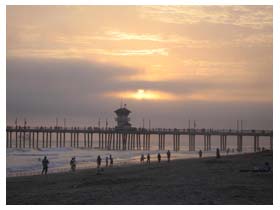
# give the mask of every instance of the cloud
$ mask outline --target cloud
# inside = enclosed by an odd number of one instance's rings
[[[120,96],[125,96],[128,104],[139,119],[154,116],[159,125],[175,126],[178,119],[184,124],[183,113],[188,112],[194,118],[211,115],[210,127],[215,119],[220,117],[227,123],[229,118],[239,118],[247,115],[257,123],[266,118],[268,123],[264,125],[272,124],[272,27],[272,6],[157,6],[153,7],[127,6],[113,7],[102,6],[64,7],[42,6],[8,6],[7,13],[7,119],[21,115],[39,116],[43,119],[59,116],[88,119],[103,117],[113,117],[112,111],[120,104]],[[145,94],[137,91],[143,89]]]
[[[114,50],[110,51],[108,50],[104,50],[96,51],[97,53],[99,52],[100,54],[116,56],[146,56],[153,55],[168,56],[168,50],[165,48],[160,48],[158,49],[149,49],[131,50]]]
[[[69,36],[64,36],[58,35],[60,36],[55,37],[56,42],[59,43],[69,44],[71,41],[77,44],[91,44],[95,41],[127,41],[132,40],[143,41],[164,42],[172,42],[173,40],[164,39],[161,35],[157,34],[129,33],[121,31],[115,30],[110,30],[108,31],[107,30],[94,34],[75,35]]]
[[[103,39],[110,40],[135,40],[150,41],[161,42],[165,42],[168,40],[163,39],[160,35],[154,34],[145,34],[129,33],[118,31],[108,31],[104,33],[109,37],[104,36],[106,37]]]
[[[194,113],[200,115],[203,111],[200,109],[207,110],[213,108],[221,103],[223,107],[238,103],[238,107],[254,103],[252,110],[256,109],[254,113],[258,113],[258,104],[265,104],[266,110],[270,110],[272,98],[267,92],[272,93],[271,89],[264,88],[265,86],[257,82],[253,85],[249,82],[245,84],[235,83],[224,83],[214,81],[185,79],[174,81],[160,81],[156,82],[142,81],[120,80],[119,77],[129,75],[138,74],[138,70],[114,65],[95,62],[86,62],[82,60],[36,59],[14,59],[7,59],[7,120],[13,122],[16,117],[20,118],[27,117],[29,121],[37,119],[42,123],[42,120],[47,121],[55,120],[56,117],[67,117],[69,124],[71,119],[80,125],[86,121],[91,123],[99,117],[111,119],[113,116],[113,110],[119,105],[121,96],[132,109],[134,113],[134,124],[144,116],[153,117],[153,123],[160,123],[164,117],[168,118],[172,115],[176,120],[180,119],[180,112],[185,112],[186,107]],[[174,121],[161,126],[175,126]],[[145,95],[139,93],[138,89],[144,89]],[[198,108],[198,104],[204,104],[203,107]],[[230,111],[235,110],[234,106],[228,110]],[[262,86],[261,90],[256,87]]]
[[[272,103],[272,97],[270,94],[266,94],[268,90],[264,90],[260,92],[256,93],[255,89],[248,89],[245,91],[241,89],[230,90],[227,86],[223,89],[215,89],[215,86],[207,89],[196,89],[190,88],[188,91],[184,90],[171,92],[169,89],[169,92],[154,90],[149,90],[142,89],[114,92],[109,92],[105,93],[105,97],[110,97],[137,100],[168,101],[185,103],[183,102],[202,102],[217,103],[240,102],[247,102]]]
[[[115,84],[115,78],[120,75],[127,75],[132,74],[138,70],[117,66],[113,66],[108,64],[96,63],[91,63],[79,60],[64,60],[50,59],[46,60],[30,59],[7,59],[7,112],[23,113],[36,112],[40,110],[46,113],[56,110],[63,111],[76,112],[75,109],[79,109],[81,113],[85,110],[89,111],[95,100],[102,98],[102,93],[105,91],[111,90]]]
[[[47,58],[60,59],[71,59],[69,58],[78,59],[82,59],[89,60],[92,56],[96,55],[117,56],[150,56],[154,55],[163,56],[168,56],[168,51],[166,48],[150,49],[146,49],[124,50],[120,50],[98,49],[87,49],[71,48],[67,48],[65,49],[17,49],[9,50],[8,53],[8,57],[27,58],[42,58],[49,59]]]
[[[227,24],[234,25],[242,27],[249,27],[254,29],[258,29],[272,26],[272,6],[146,6],[142,8],[141,17],[145,19],[149,18],[158,21],[175,24],[198,24],[202,22],[217,24]]]

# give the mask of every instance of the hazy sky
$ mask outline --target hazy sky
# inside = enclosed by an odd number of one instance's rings
[[[65,116],[68,125],[96,125],[100,116],[103,125],[107,117],[111,127],[115,125],[113,111],[120,106],[121,97],[131,111],[132,125],[139,127],[145,117],[146,127],[150,118],[153,127],[186,127],[188,119],[197,121],[197,127],[230,128],[236,127],[236,119],[244,119],[244,128],[272,128],[272,75],[272,6],[68,6],[7,6],[7,124],[13,124],[16,118],[22,124],[25,117],[30,125],[41,125],[54,124],[57,116],[61,124]]]

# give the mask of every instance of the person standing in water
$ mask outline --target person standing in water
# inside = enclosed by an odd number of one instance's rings
[[[158,160],[158,163],[162,162],[161,161],[161,156],[159,152],[157,156]]]
[[[148,153],[147,158],[147,162],[150,166],[150,154]]]
[[[145,159],[143,154],[141,154],[140,159],[140,163],[143,164],[144,163],[144,159]]]
[[[109,159],[106,155],[106,160],[105,158],[106,162],[106,167],[108,167]]]
[[[170,161],[171,154],[169,149],[167,152],[167,157],[169,163]]]
[[[110,153],[110,158],[109,156],[110,161],[110,165],[112,168],[113,164],[113,158],[111,154]]]
[[[75,172],[76,166],[76,162],[75,157],[72,157],[71,162],[70,160],[70,165],[72,172]]]
[[[98,155],[97,160],[97,168],[100,168],[102,159],[101,159],[100,155]]]
[[[216,158],[220,158],[220,151],[218,147],[216,150]]]
[[[41,174],[45,173],[45,176],[47,174],[48,170],[48,166],[49,162],[46,156],[45,156],[43,160],[42,161],[43,170],[42,170]]]
[[[202,158],[202,150],[199,150],[199,158]]]

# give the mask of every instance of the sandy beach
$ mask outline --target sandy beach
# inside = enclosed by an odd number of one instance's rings
[[[250,170],[257,166],[262,166],[266,161],[272,165],[273,157],[271,152],[261,152],[259,153],[227,156],[217,159],[213,157],[198,159],[172,160],[169,164],[165,160],[161,163],[152,162],[150,166],[137,164],[138,165],[122,166],[110,168],[105,168],[102,175],[96,175],[96,169],[79,170],[74,173],[60,173],[43,176],[15,177],[7,178],[7,204],[106,204],[197,204],[273,204],[273,174],[264,172],[240,172],[240,170]]]

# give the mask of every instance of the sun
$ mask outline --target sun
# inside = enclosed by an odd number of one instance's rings
[[[138,89],[136,92],[132,93],[131,97],[138,100],[157,100],[161,99],[160,94],[158,92],[147,90],[142,89]]]
[[[175,100],[176,98],[175,96],[167,92],[163,92],[155,90],[143,89],[138,89],[136,90],[129,90],[121,92],[115,92],[107,93],[108,96],[111,96],[119,98],[123,98],[139,100]]]
[[[138,89],[135,95],[135,98],[141,100],[146,98],[145,90],[143,89]]]

